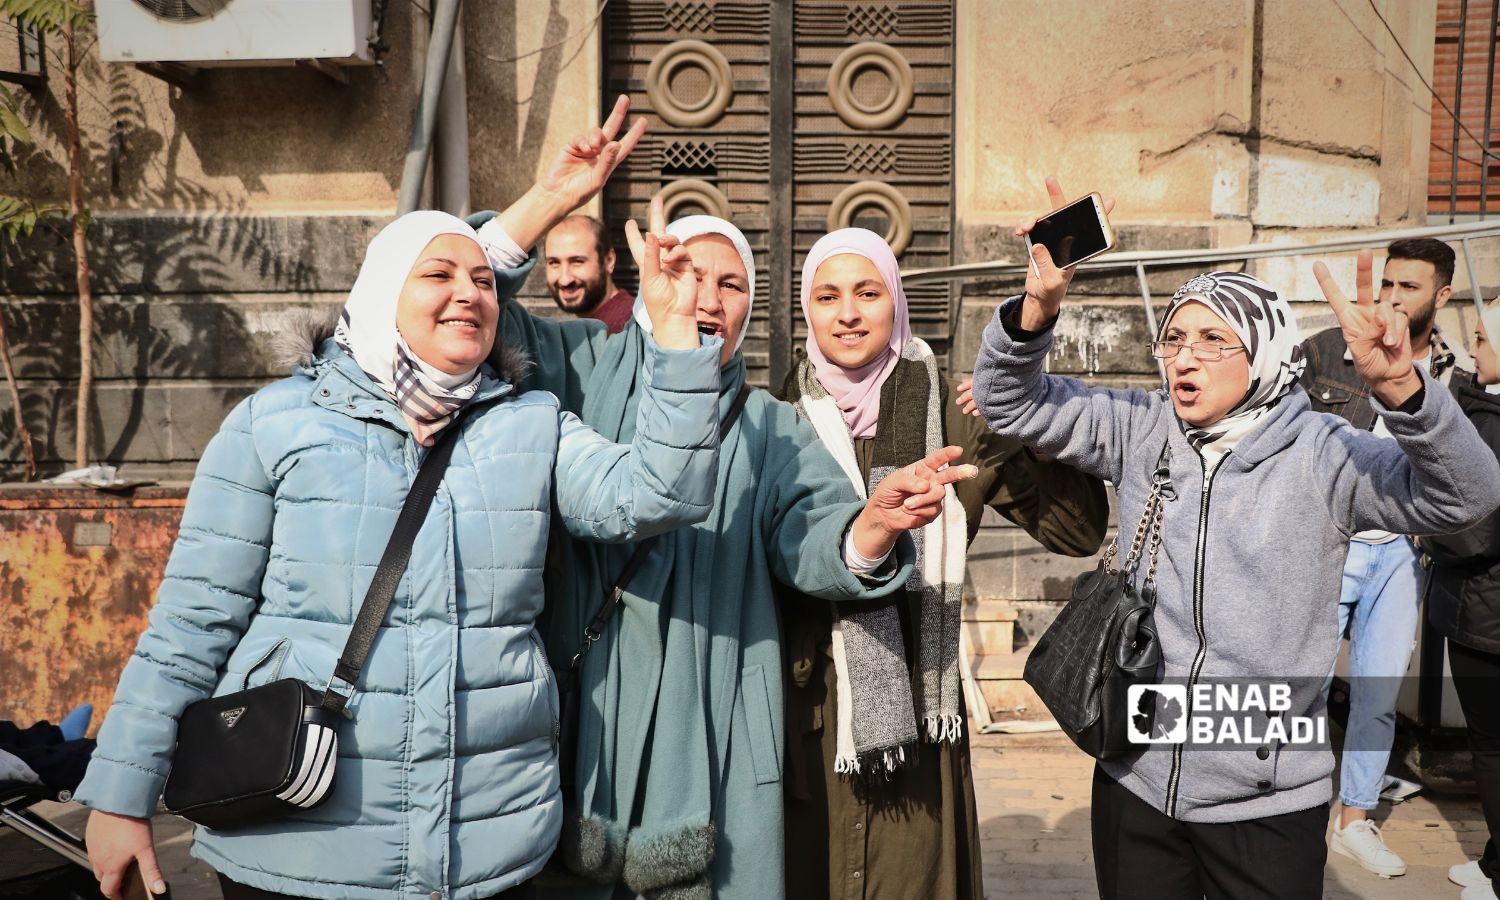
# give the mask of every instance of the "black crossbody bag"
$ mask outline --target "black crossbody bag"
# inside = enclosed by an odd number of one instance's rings
[[[626,587],[649,555],[655,543],[655,538],[648,538],[638,544],[613,584],[605,593],[602,601],[584,632],[582,644],[565,668],[553,667],[559,694],[559,731],[560,781],[566,803],[571,801],[578,747],[579,697],[579,668],[585,655],[600,638],[621,601]],[[719,436],[721,444],[737,419],[750,393],[750,388],[743,385],[721,422]]]
[[[354,686],[410,558],[414,540],[423,523],[452,454],[458,421],[447,426],[423,461],[409,492],[332,677],[321,691],[298,679],[289,678],[188,705],[180,718],[171,771],[162,796],[168,811],[210,828],[231,829],[253,825],[319,806],[332,796],[337,756],[337,725],[350,696],[334,691],[334,681]]]
[[[1127,719],[1139,711],[1130,709],[1127,697],[1129,685],[1154,681],[1162,655],[1153,615],[1156,598],[1154,577],[1160,541],[1163,500],[1175,497],[1169,474],[1170,449],[1164,447],[1152,478],[1151,489],[1125,561],[1118,570],[1112,568],[1119,542],[1111,545],[1096,569],[1077,577],[1069,601],[1036,644],[1024,665],[1023,678],[1036,692],[1063,731],[1081,750],[1098,759],[1114,759],[1142,749],[1128,740]],[[1139,592],[1132,583],[1143,555],[1150,556],[1147,573]]]

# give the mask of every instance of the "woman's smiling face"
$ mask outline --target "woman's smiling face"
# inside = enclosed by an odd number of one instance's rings
[[[1223,358],[1216,361],[1198,360],[1185,345],[1174,357],[1164,360],[1170,397],[1178,417],[1187,424],[1196,427],[1206,427],[1219,421],[1243,399],[1249,387],[1249,359],[1236,334],[1222,318],[1201,302],[1186,302],[1175,312],[1163,335],[1162,340],[1187,344],[1202,342],[1222,347]]]
[[[858,369],[876,359],[888,348],[894,326],[895,302],[873,261],[859,254],[843,253],[824,259],[814,274],[808,301],[809,326],[819,349],[828,361],[846,369]]]
[[[397,328],[411,350],[427,364],[448,374],[460,375],[475,369],[488,355],[494,343],[499,311],[494,276],[484,252],[474,240],[459,234],[443,234],[431,240],[409,272],[399,296],[396,315]]]

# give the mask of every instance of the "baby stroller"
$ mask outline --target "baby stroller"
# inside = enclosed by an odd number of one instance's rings
[[[100,900],[82,839],[44,817],[34,807],[45,801],[67,803],[81,780],[94,748],[94,741],[81,738],[93,710],[86,705],[73,712],[58,725],[42,722],[24,729],[0,719],[0,826],[0,839],[14,831],[33,843],[12,840],[0,844],[0,899],[15,900]]]

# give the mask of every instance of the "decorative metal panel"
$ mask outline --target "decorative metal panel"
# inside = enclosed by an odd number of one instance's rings
[[[604,207],[617,235],[628,216],[643,218],[651,196],[662,193],[672,215],[724,211],[745,233],[757,255],[757,290],[745,350],[752,382],[765,385],[779,373],[806,339],[797,297],[801,264],[812,244],[831,228],[854,223],[888,235],[906,267],[943,265],[952,261],[953,3],[949,0],[925,2],[840,2],[836,0],[780,0],[770,3],[651,0],[614,0],[607,9],[603,45],[605,98],[624,92],[651,123],[646,139],[608,184]],[[948,285],[921,285],[908,290],[914,329],[945,358],[954,321]],[[772,84],[772,71],[788,73],[790,84]],[[785,210],[772,235],[772,209]],[[794,347],[771,347],[772,333]],[[791,40],[772,39],[779,26]]]

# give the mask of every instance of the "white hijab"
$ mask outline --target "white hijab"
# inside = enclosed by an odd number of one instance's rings
[[[334,334],[337,344],[354,359],[364,373],[394,399],[419,441],[426,445],[475,394],[479,385],[479,367],[457,375],[447,374],[420,359],[397,331],[396,318],[400,293],[411,270],[433,239],[451,233],[469,238],[482,248],[477,232],[463,220],[441,211],[414,211],[389,222],[369,244],[359,273],[349,295]]]
[[[685,243],[692,238],[708,235],[720,235],[731,241],[746,268],[748,301],[744,321],[740,329],[734,350],[738,352],[744,341],[750,320],[755,294],[755,265],[750,245],[741,231],[727,220],[709,215],[692,215],[673,221],[665,231]],[[652,332],[652,325],[642,296],[637,296],[633,311],[635,321],[648,334]]]
[[[1490,350],[1494,355],[1497,368],[1500,368],[1500,298],[1492,301],[1482,310],[1481,318]],[[1495,386],[1490,386],[1491,393],[1496,392]]]

